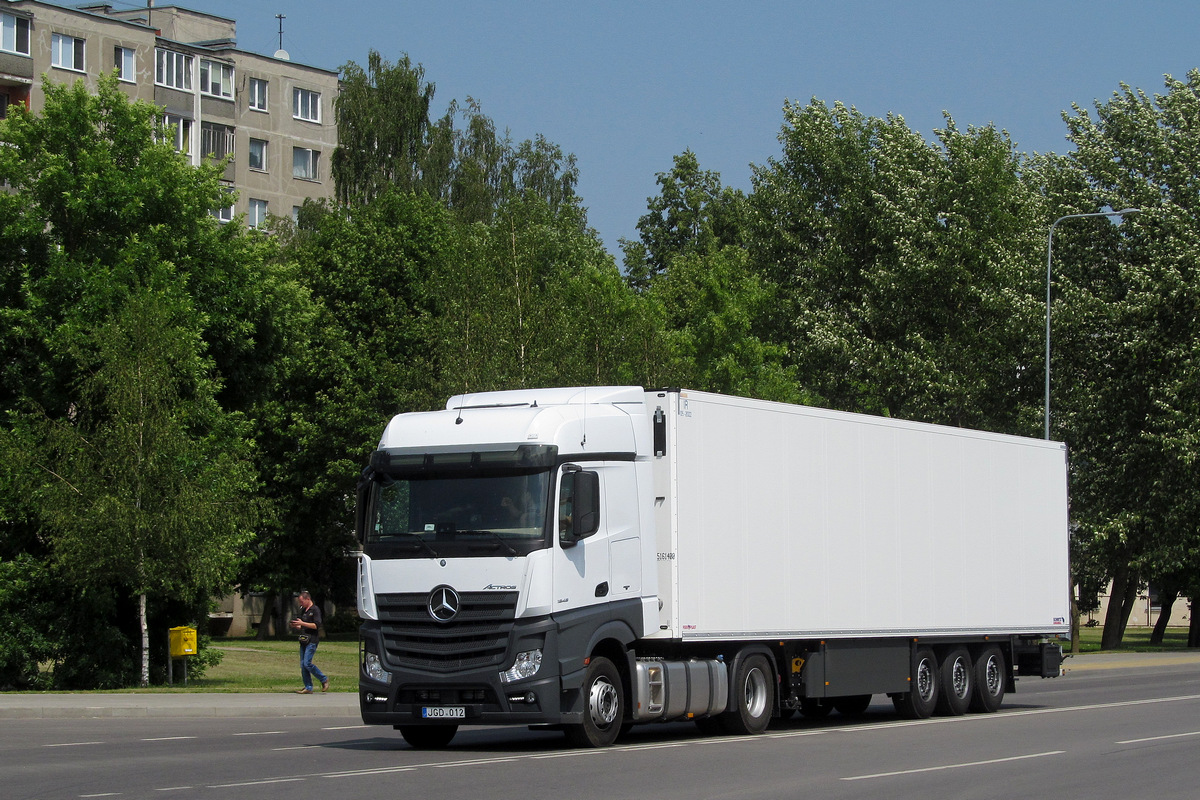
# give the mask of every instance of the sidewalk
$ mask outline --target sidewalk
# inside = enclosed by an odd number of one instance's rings
[[[358,693],[341,692],[300,695],[292,693],[228,693],[196,691],[192,692],[52,693],[0,693],[0,719],[73,719],[115,717],[273,717],[306,716],[342,717],[360,720]],[[1071,673],[1094,670],[1143,668],[1194,665],[1200,670],[1200,650],[1178,653],[1107,653],[1079,655],[1065,660],[1064,667],[1068,680]]]

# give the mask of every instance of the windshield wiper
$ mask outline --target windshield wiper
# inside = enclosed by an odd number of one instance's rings
[[[508,551],[509,554],[514,557],[519,555],[518,551],[514,548],[501,536],[493,530],[481,530],[471,530],[459,531],[458,533],[487,535],[493,537],[496,543],[501,547]]]
[[[413,533],[406,533],[397,535],[409,537],[409,541],[394,543],[403,547],[414,545],[410,548],[414,550],[426,549],[434,558],[440,557],[438,552],[426,541],[417,534]]]

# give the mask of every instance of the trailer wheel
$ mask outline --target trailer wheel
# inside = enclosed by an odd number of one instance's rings
[[[1001,706],[1005,693],[1006,681],[1004,657],[998,647],[990,646],[981,653],[974,666],[974,691],[971,698],[970,710],[974,712],[989,713],[997,711]]]
[[[404,740],[414,749],[425,750],[441,749],[447,746],[456,734],[459,725],[450,724],[448,725],[403,725],[395,726],[400,732]]]
[[[738,663],[730,688],[730,709],[720,716],[723,727],[731,734],[756,734],[765,731],[770,721],[774,703],[774,674],[766,657],[760,654],[752,654]]]
[[[862,715],[869,707],[871,703],[872,695],[864,695],[846,696],[833,699],[833,706],[841,715],[854,717]]]
[[[576,747],[605,747],[613,744],[621,731],[624,715],[625,700],[620,674],[614,664],[607,658],[595,657],[591,661],[586,672],[583,685],[585,704],[582,724],[565,726],[564,731],[569,742]]]
[[[940,683],[936,713],[947,716],[959,716],[967,711],[972,697],[974,680],[973,667],[967,650],[963,648],[955,648],[946,655],[940,667]]]
[[[939,683],[937,661],[933,651],[927,647],[921,647],[914,654],[912,673],[910,680],[910,691],[893,696],[893,702],[897,712],[906,719],[924,719],[931,716],[937,705]]]

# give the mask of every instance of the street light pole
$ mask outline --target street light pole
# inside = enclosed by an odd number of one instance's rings
[[[1141,212],[1136,208],[1128,208],[1117,211],[1084,213],[1064,215],[1055,220],[1049,227],[1047,249],[1046,314],[1045,321],[1045,383],[1044,406],[1044,436],[1045,440],[1050,440],[1050,371],[1051,335],[1051,296],[1052,274],[1052,250],[1053,234],[1056,226],[1064,220],[1093,217],[1111,217],[1116,216],[1122,218],[1126,215]]]

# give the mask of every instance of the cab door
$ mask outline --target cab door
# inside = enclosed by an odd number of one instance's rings
[[[555,493],[554,598],[554,612],[559,613],[607,602],[611,592],[609,540],[603,508],[605,470],[601,468],[584,468],[566,463],[559,468]]]

